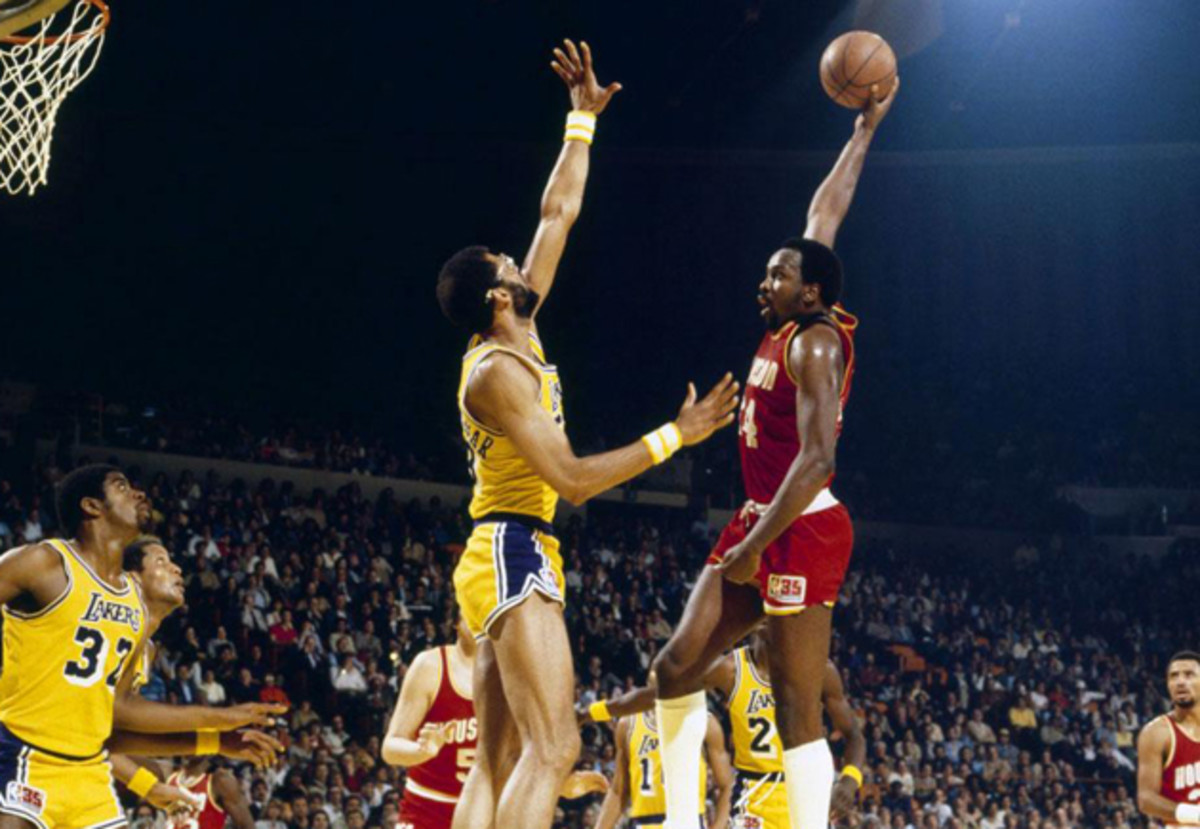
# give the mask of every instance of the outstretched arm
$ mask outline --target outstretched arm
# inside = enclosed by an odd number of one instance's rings
[[[467,403],[475,417],[499,429],[513,441],[522,457],[545,482],[570,503],[578,505],[641,474],[655,463],[649,436],[619,449],[582,458],[575,454],[565,433],[537,401],[538,383],[529,370],[515,358],[498,352],[480,363],[467,389]],[[716,430],[732,423],[737,403],[737,384],[728,373],[703,400],[696,402],[696,391],[691,385],[678,419],[663,429],[674,429],[675,449],[702,442]],[[660,450],[664,438],[658,437]]]
[[[533,289],[540,295],[539,308],[551,289],[569,232],[580,212],[589,166],[589,141],[571,139],[568,135],[543,195],[539,224],[522,269],[527,276]],[[594,117],[604,111],[613,95],[622,88],[618,82],[602,88],[596,80],[590,48],[585,41],[578,50],[572,41],[564,40],[565,49],[555,49],[555,59],[550,65],[568,87],[573,111],[592,113]]]
[[[657,695],[656,676],[651,672],[648,684],[606,700],[604,703],[609,719],[616,719],[654,709]],[[728,698],[731,694],[736,671],[733,654],[727,654],[715,662],[704,677],[703,686],[707,689],[720,691]],[[589,712],[584,718],[584,722],[595,721]]]
[[[211,732],[161,733],[150,734],[115,730],[105,746],[111,752],[142,756],[167,757],[219,754],[230,759],[249,762],[260,768],[273,767],[284,748],[274,737],[260,731],[250,730],[215,733]]]
[[[232,731],[245,726],[272,726],[276,717],[286,713],[287,705],[268,703],[248,703],[225,708],[191,705],[175,705],[153,702],[136,693],[119,696],[114,707],[114,728],[128,732],[137,732],[149,734],[162,734],[211,729],[223,732]]]
[[[867,108],[856,120],[854,134],[843,150],[833,169],[816,192],[809,208],[804,236],[833,248],[836,234],[850,207],[866,156],[877,126],[887,114],[899,89],[900,81],[898,76],[888,98],[882,99],[873,97]]]
[[[802,448],[792,463],[784,480],[768,508],[745,539],[729,551],[717,566],[731,582],[747,583],[756,577],[763,550],[799,517],[824,487],[834,471],[841,386],[844,362],[840,338],[829,326],[817,325],[793,338],[787,357],[789,369],[797,380],[797,426]]]
[[[844,766],[852,766],[861,772],[865,761],[866,745],[860,722],[845,696],[844,687],[838,670],[832,662],[827,662],[823,680],[822,701],[834,730],[842,734],[845,740]],[[853,808],[860,783],[852,775],[842,774],[835,783],[832,798],[832,815],[835,819],[839,816],[847,814]]]

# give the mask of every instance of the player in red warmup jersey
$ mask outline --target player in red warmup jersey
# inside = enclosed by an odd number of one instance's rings
[[[654,663],[667,804],[666,829],[697,829],[694,779],[705,722],[704,681],[711,664],[767,616],[774,647],[769,654],[792,829],[825,829],[828,823],[835,768],[822,728],[822,679],[830,645],[832,612],[850,557],[853,535],[849,514],[830,491],[836,448],[853,371],[855,318],[840,308],[842,269],[832,244],[851,202],[871,139],[895,98],[894,90],[886,99],[875,98],[857,119],[853,136],[811,202],[803,239],[789,239],[772,255],[759,288],[759,301],[768,329],[755,355],[743,398],[738,436],[747,501],[722,533],[688,603],[678,628]],[[861,784],[861,771],[848,765],[842,772]]]
[[[478,726],[473,698],[473,673],[477,652],[476,641],[460,617],[457,624],[457,641],[453,647],[437,647],[422,652],[414,659],[405,676],[381,751],[385,763],[409,767],[396,829],[450,829],[467,775],[476,758]],[[607,778],[596,772],[573,772],[562,786],[561,796],[571,799],[608,789]],[[492,824],[491,803],[463,801],[465,825],[485,829]],[[508,771],[516,760],[519,745],[496,747],[509,757]],[[507,775],[497,783],[506,783]]]
[[[400,809],[398,829],[449,829],[464,782],[475,757],[478,727],[472,696],[472,676],[476,651],[475,641],[460,619],[455,646],[433,648],[419,653],[407,671],[382,749],[384,762],[408,767],[405,790]]]
[[[199,756],[187,759],[182,769],[171,774],[167,780],[168,784],[188,791],[199,798],[200,805],[197,811],[178,813],[172,816],[170,824],[173,829],[225,829],[227,817],[231,822],[232,829],[254,829],[254,820],[241,787],[228,769],[210,770],[209,757]]]
[[[1172,708],[1170,712],[1153,720],[1144,727],[1138,738],[1138,807],[1143,814],[1166,822],[1168,826],[1200,826],[1200,712],[1196,709],[1200,696],[1200,653],[1184,651],[1174,655],[1168,664],[1167,682]]]

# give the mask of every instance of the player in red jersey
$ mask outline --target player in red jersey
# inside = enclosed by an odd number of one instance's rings
[[[1138,738],[1138,805],[1141,812],[1150,817],[1164,821],[1170,826],[1200,826],[1200,711],[1196,710],[1200,696],[1200,654],[1184,650],[1172,656],[1167,668],[1167,685],[1172,704],[1172,711],[1155,719],[1144,727]]]
[[[842,268],[832,249],[836,233],[848,211],[873,134],[894,100],[894,92],[885,99],[874,98],[856,122],[854,134],[810,204],[804,238],[787,240],[770,258],[758,297],[768,329],[754,358],[742,404],[739,439],[747,501],[721,535],[687,605],[678,629],[655,663],[669,829],[697,829],[694,779],[705,722],[704,681],[711,664],[766,616],[776,648],[770,649],[770,673],[775,694],[791,829],[824,829],[828,824],[834,775],[833,759],[822,728],[822,680],[830,646],[832,610],[850,558],[853,536],[849,514],[830,492],[837,443],[854,365],[853,336],[857,321],[840,307]],[[857,769],[842,770],[859,781]]]
[[[434,648],[419,653],[406,673],[382,749],[383,760],[389,764],[408,767],[405,790],[400,809],[398,829],[449,829],[464,782],[475,757],[478,727],[472,696],[472,678],[476,648],[475,641],[460,618],[456,645]]]
[[[197,811],[177,814],[171,820],[172,829],[225,829],[227,817],[232,823],[232,829],[254,829],[255,822],[244,793],[233,774],[227,769],[211,770],[208,757],[191,757],[186,760],[182,769],[170,775],[168,784],[189,791],[199,799]]]
[[[439,647],[420,652],[406,673],[381,751],[384,762],[409,768],[396,829],[450,829],[463,787],[476,755],[478,726],[473,698],[473,672],[477,651],[477,643],[461,617],[457,624],[457,641],[453,647]],[[573,772],[562,786],[561,796],[570,799],[607,789],[607,779],[595,772]],[[485,829],[493,824],[490,802],[463,802],[465,825]],[[510,771],[520,750],[517,744],[497,747],[507,756],[506,769]],[[495,785],[502,787],[509,777],[506,773]]]

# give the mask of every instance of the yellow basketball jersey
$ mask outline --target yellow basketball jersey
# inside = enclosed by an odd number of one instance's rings
[[[521,361],[539,381],[539,403],[555,420],[560,428],[565,428],[561,384],[556,367],[546,364],[540,343],[534,334],[530,334],[530,344],[538,359],[531,359],[512,350],[477,337],[473,338],[463,361],[458,399],[464,437],[468,447],[468,460],[475,483],[469,510],[472,519],[496,512],[518,513],[552,523],[558,499],[557,493],[538,476],[519,453],[511,440],[501,432],[480,423],[472,417],[466,406],[466,390],[473,373],[483,360],[498,352],[512,355]]]
[[[775,702],[771,685],[759,675],[750,658],[748,646],[735,651],[735,682],[728,708],[731,720],[734,754],[733,763],[738,770],[754,773],[783,773],[783,750],[776,723]]]
[[[33,746],[73,758],[86,758],[99,754],[112,731],[115,688],[124,669],[146,634],[147,612],[138,587],[128,575],[119,589],[104,583],[66,541],[54,540],[46,542],[61,555],[68,584],[61,597],[32,615],[3,607],[3,667],[0,676],[0,720],[17,738]]]
[[[663,815],[667,809],[663,781],[659,737],[656,727],[650,727],[645,713],[635,714],[629,736],[628,757],[629,767],[630,805],[629,816],[636,819],[652,815]],[[707,766],[701,757],[699,788],[700,813],[704,814],[707,776]]]

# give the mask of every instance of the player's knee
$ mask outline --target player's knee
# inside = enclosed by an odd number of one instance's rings
[[[821,738],[824,733],[822,718],[823,711],[819,696],[813,699],[804,694],[779,694],[777,690],[776,703],[776,717],[781,737],[786,746],[800,745]]]
[[[670,698],[680,682],[682,673],[680,661],[676,657],[669,643],[654,659],[651,668],[651,672],[655,679],[659,697]]]
[[[669,644],[655,658],[651,669],[656,680],[658,698],[669,699],[687,694],[697,690],[703,679],[703,675],[692,662],[683,658],[678,649]]]
[[[541,768],[548,772],[565,774],[569,773],[576,763],[582,746],[582,742],[577,730],[559,730],[547,739],[530,741],[526,747]]]

